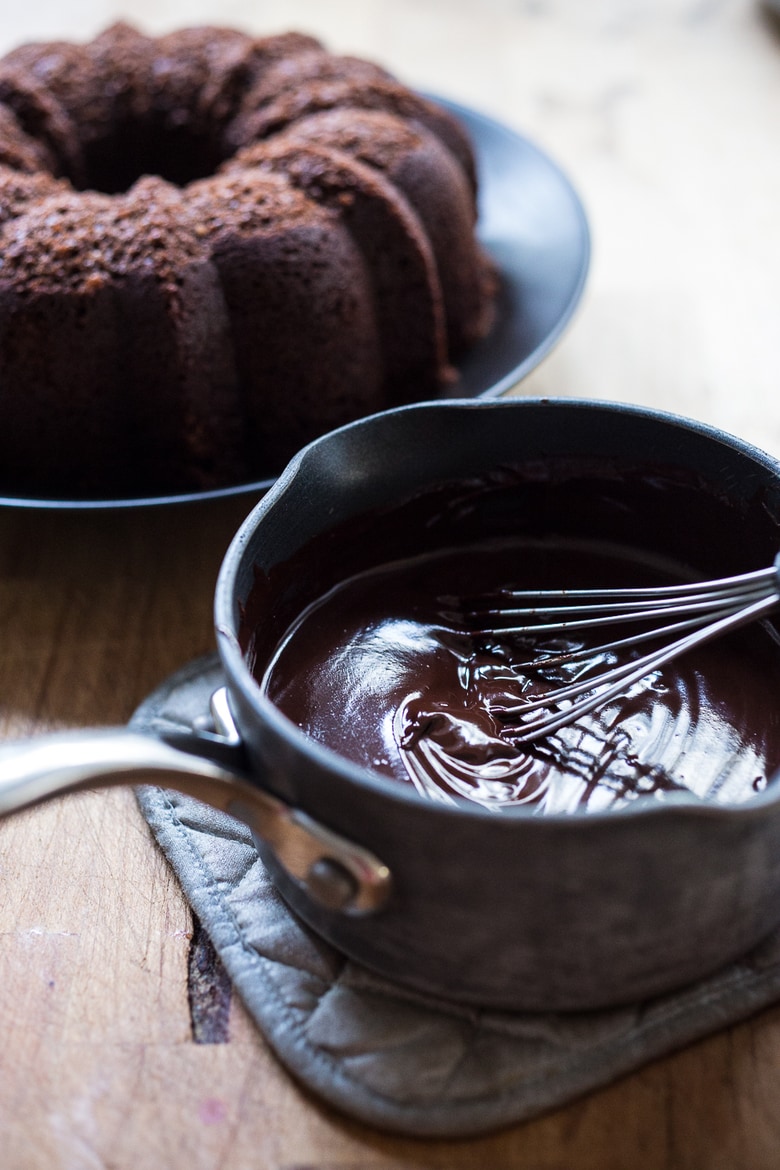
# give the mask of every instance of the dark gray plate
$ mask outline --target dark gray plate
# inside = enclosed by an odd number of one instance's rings
[[[448,390],[448,397],[499,397],[529,373],[554,346],[574,312],[584,286],[590,258],[590,237],[583,206],[567,178],[543,152],[517,133],[486,116],[441,98],[434,98],[464,121],[475,145],[480,178],[479,237],[497,264],[501,279],[497,318],[490,335],[473,348],[462,366],[458,382]],[[212,491],[126,499],[88,500],[48,499],[0,496],[0,506],[69,509],[106,509],[166,505],[238,495],[258,496],[270,486],[274,479],[261,479]]]

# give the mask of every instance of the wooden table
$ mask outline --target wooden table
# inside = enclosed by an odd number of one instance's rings
[[[668,1058],[552,1115],[481,1140],[450,1143],[396,1140],[340,1118],[301,1091],[278,1065],[234,997],[227,1043],[194,1044],[187,995],[191,916],[128,791],[82,795],[20,816],[0,828],[0,1165],[6,1170],[125,1168],[316,1170],[639,1168],[770,1168],[780,1164],[780,1010],[775,1009]],[[329,5],[202,1],[136,0],[133,17],[150,32],[217,20],[261,32],[297,26],[323,35],[334,48],[379,58],[410,82],[477,107],[524,132],[560,161],[582,194],[593,228],[594,262],[582,308],[558,350],[518,389],[522,393],[622,399],[672,409],[724,426],[780,456],[780,31],[750,0],[682,0],[519,3],[515,0],[330,0]],[[220,557],[249,500],[201,507],[110,516],[0,512],[0,735],[9,738],[56,727],[123,722],[142,698],[171,671],[212,646],[210,600]],[[87,38],[120,13],[106,0],[66,5],[40,0],[4,11],[0,51],[28,38]]]

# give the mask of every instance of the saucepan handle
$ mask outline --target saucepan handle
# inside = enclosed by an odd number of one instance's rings
[[[64,794],[101,787],[155,783],[180,791],[244,821],[274,854],[281,867],[319,903],[327,908],[350,914],[371,914],[383,906],[390,891],[390,875],[386,866],[369,851],[353,843],[256,786],[241,773],[196,754],[184,751],[148,735],[124,727],[48,734],[7,746],[0,755],[0,816],[5,816]]]

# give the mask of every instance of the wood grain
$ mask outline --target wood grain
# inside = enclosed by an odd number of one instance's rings
[[[768,1169],[778,1166],[780,1127],[775,1101],[780,1075],[780,1008],[708,1039],[546,1117],[479,1140],[437,1143],[395,1139],[338,1117],[301,1090],[279,1066],[234,996],[222,1043],[194,1043],[188,989],[193,964],[191,916],[128,791],[80,795],[22,815],[0,826],[0,1164],[4,1170],[143,1170],[185,1165],[190,1170],[479,1170]],[[780,35],[752,0],[594,0],[536,0],[448,0],[292,0],[282,7],[263,0],[135,0],[131,17],[150,31],[215,20],[263,32],[294,26],[321,34],[333,48],[379,58],[410,82],[483,109],[527,134],[562,162],[584,199],[594,233],[593,268],[582,307],[559,347],[517,392],[627,400],[668,408],[725,427],[780,456],[780,149]],[[172,671],[212,647],[211,598],[219,560],[250,500],[203,507],[95,516],[0,511],[0,737],[11,738],[52,728],[124,722],[141,699]],[[3,12],[0,52],[27,38],[89,37],[121,13],[109,0],[42,1]]]

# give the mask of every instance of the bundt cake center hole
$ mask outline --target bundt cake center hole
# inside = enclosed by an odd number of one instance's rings
[[[111,195],[122,193],[130,189],[139,178],[146,175],[158,176],[179,187],[213,174],[226,157],[225,153],[208,133],[198,131],[191,127],[156,127],[133,122],[114,127],[112,133],[85,145],[85,179],[79,186]]]

